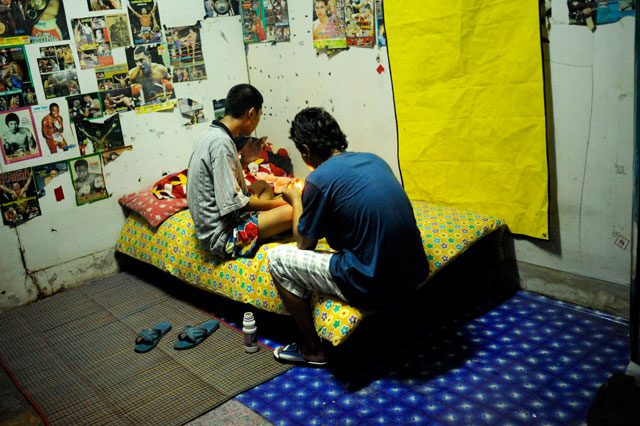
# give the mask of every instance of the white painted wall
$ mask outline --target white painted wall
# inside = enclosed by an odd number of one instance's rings
[[[552,190],[552,224],[550,242],[535,242],[523,238],[516,240],[516,253],[519,260],[538,265],[621,284],[629,285],[631,262],[631,245],[624,249],[614,243],[619,236],[630,240],[632,232],[633,162],[634,129],[633,125],[634,75],[634,48],[635,18],[627,17],[616,23],[599,26],[593,34],[584,27],[568,25],[567,2],[562,0],[554,0],[550,44],[545,61],[549,75],[551,94],[548,104],[552,108],[550,144],[551,159],[550,172],[557,185],[556,196]]]
[[[0,227],[0,311],[34,300],[39,294],[48,295],[58,290],[116,270],[112,251],[125,218],[125,212],[116,201],[121,195],[134,191],[159,179],[163,173],[176,171],[186,168],[195,137],[206,129],[207,123],[191,127],[182,126],[187,121],[176,111],[137,115],[134,111],[120,115],[126,145],[133,145],[133,149],[105,166],[105,179],[112,198],[77,207],[73,201],[57,211],[47,213],[15,228]],[[239,17],[205,19],[201,31],[208,79],[200,82],[175,84],[177,97],[189,97],[204,104],[207,118],[213,118],[212,100],[224,98],[231,85],[248,81],[246,62]],[[192,25],[204,16],[203,0],[158,0],[161,22],[168,27]],[[68,21],[74,18],[104,14],[99,12],[88,12],[86,0],[64,0]],[[83,93],[96,91],[97,87],[94,70],[77,70]],[[0,167],[2,172],[44,163],[52,160],[35,159]],[[39,48],[47,44],[26,46],[31,69],[36,70]],[[36,71],[33,76],[39,101],[44,104],[45,99],[39,76]],[[115,63],[126,63],[124,48],[114,49]],[[73,200],[73,192],[70,186],[65,192],[65,198]],[[49,100],[66,103],[63,98]],[[24,264],[21,258],[21,248],[24,254]],[[47,150],[43,140],[42,149]]]
[[[551,172],[558,191],[552,203],[556,211],[551,242],[532,241],[522,238],[515,240],[518,260],[623,284],[628,282],[630,263],[629,247],[625,251],[614,244],[617,233],[630,238],[633,165],[633,18],[600,27],[593,35],[585,27],[567,26],[566,2],[559,0],[553,2],[554,14],[548,62],[552,109]],[[313,50],[310,29],[312,2],[290,1],[292,41],[287,43],[248,46],[246,59],[238,17],[205,20],[202,32],[209,79],[198,83],[176,84],[177,97],[191,97],[204,103],[208,119],[212,116],[211,100],[222,98],[233,84],[249,81],[261,90],[265,98],[264,116],[256,133],[269,136],[274,144],[288,149],[293,159],[296,173],[304,177],[307,171],[288,136],[290,122],[297,111],[306,106],[323,106],[335,115],[349,139],[351,150],[374,152],[384,158],[399,176],[397,164],[397,137],[387,49],[354,48],[330,58]],[[111,253],[125,216],[117,201],[118,197],[152,182],[162,174],[186,167],[193,139],[206,128],[204,124],[189,129],[182,127],[183,120],[177,111],[138,116],[131,112],[122,116],[123,130],[133,150],[105,168],[110,199],[37,218],[15,229],[0,226],[0,310],[26,303],[36,297],[108,272],[114,268]],[[167,26],[190,25],[203,16],[202,0],[159,0],[162,22]],[[68,19],[87,15],[86,0],[66,0]],[[83,92],[96,91],[96,85],[92,71],[79,71]],[[375,70],[380,63],[386,69],[381,75]],[[37,81],[39,100],[45,98]],[[21,259],[20,246],[24,252],[24,267]],[[21,167],[34,164],[22,161]],[[35,56],[30,61],[35,68]]]
[[[585,27],[569,26],[566,0],[554,0],[550,47],[545,58],[548,89],[550,136],[550,173],[554,182],[551,195],[551,238],[549,242],[516,237],[515,245],[517,260],[621,284],[628,284],[630,271],[630,247],[624,249],[614,244],[618,234],[630,240],[633,173],[634,18],[626,18],[617,23],[600,26],[594,34]],[[310,29],[312,2],[304,1],[290,8],[293,42],[274,45],[253,45],[248,48],[249,80],[266,93],[266,115],[257,132],[262,135],[269,135],[275,142],[288,148],[293,155],[298,174],[306,171],[288,136],[289,123],[297,111],[306,106],[323,106],[333,113],[348,136],[351,150],[371,151],[381,156],[397,171],[397,138],[387,50],[354,48],[330,58],[313,50]],[[386,71],[379,76],[376,71],[378,57]]]
[[[306,176],[309,172],[289,137],[290,124],[296,113],[306,106],[321,106],[334,115],[348,139],[350,150],[374,152],[386,160],[399,178],[397,151],[397,133],[388,59],[386,48],[352,48],[329,57],[325,54],[317,54],[313,46],[311,31],[312,1],[290,1],[289,9],[292,39],[290,43],[266,44],[253,44],[248,47],[247,58],[250,82],[261,90],[265,97],[262,120],[257,130],[258,135],[267,135],[273,144],[287,148],[292,158],[296,174]],[[385,69],[380,75],[377,70],[380,64]]]

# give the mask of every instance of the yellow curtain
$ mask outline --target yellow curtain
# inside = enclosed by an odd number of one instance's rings
[[[384,0],[385,20],[399,134],[399,160],[406,190],[411,198],[466,208],[504,218],[513,233],[548,239],[548,180],[542,63],[539,27],[538,0],[457,0],[447,1],[425,0],[409,3],[399,0]]]

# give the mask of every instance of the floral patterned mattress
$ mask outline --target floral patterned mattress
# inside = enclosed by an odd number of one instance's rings
[[[194,224],[188,210],[183,210],[169,218],[156,229],[136,213],[130,214],[122,230],[115,249],[134,258],[153,265],[194,286],[261,309],[276,313],[287,313],[271,281],[266,252],[276,244],[295,244],[287,241],[265,243],[252,259],[241,258],[231,261],[217,262],[202,248],[195,236]],[[429,263],[431,277],[475,242],[503,225],[501,220],[469,211],[443,206],[431,205],[414,200],[413,207]],[[325,295],[313,295],[315,327],[319,335],[336,346],[345,341],[362,320],[364,313],[338,299]],[[328,249],[326,245],[318,247]]]

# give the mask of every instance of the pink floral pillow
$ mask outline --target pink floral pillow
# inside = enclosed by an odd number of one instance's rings
[[[145,218],[151,226],[156,227],[174,214],[189,207],[186,198],[165,199],[161,200],[155,197],[151,191],[153,185],[137,192],[125,195],[119,198],[119,203],[123,206],[131,209]]]

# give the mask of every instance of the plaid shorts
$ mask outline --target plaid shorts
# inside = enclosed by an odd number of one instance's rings
[[[322,293],[335,296],[343,300],[347,301],[331,275],[329,268],[332,253],[309,250],[301,250],[292,245],[282,245],[271,248],[268,253],[270,271],[274,279],[283,287],[298,297],[305,298],[309,297],[312,292]]]
[[[258,239],[258,214],[255,212],[245,212],[240,215],[239,219],[239,223],[228,238],[226,244],[225,251],[231,258],[244,257],[253,257],[259,248]]]

